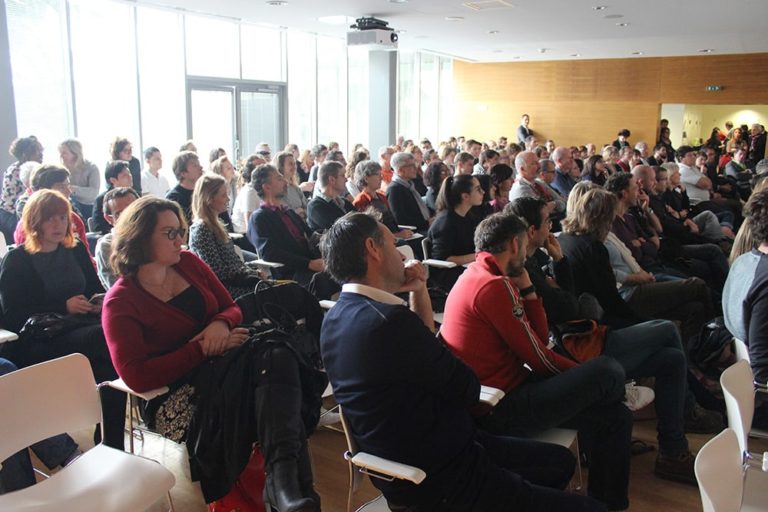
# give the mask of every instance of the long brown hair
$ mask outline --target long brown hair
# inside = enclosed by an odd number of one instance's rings
[[[224,225],[217,215],[219,214],[212,209],[211,204],[213,198],[222,188],[227,186],[226,180],[222,176],[207,174],[198,179],[195,185],[192,197],[192,205],[193,218],[202,222],[211,230],[216,238],[220,241],[227,241],[229,237]]]

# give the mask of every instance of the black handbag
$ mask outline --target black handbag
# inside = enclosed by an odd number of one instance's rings
[[[65,315],[58,313],[41,313],[31,315],[27,320],[19,333],[20,339],[35,339],[42,340],[46,339],[50,340],[81,327],[100,324],[100,316],[91,314],[81,315]]]

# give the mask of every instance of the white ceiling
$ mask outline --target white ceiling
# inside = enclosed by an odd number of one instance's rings
[[[389,22],[389,26],[400,31],[400,49],[429,51],[473,62],[527,61],[632,57],[633,52],[642,52],[643,57],[699,55],[701,49],[714,49],[713,54],[768,52],[768,0],[538,0],[501,0],[514,6],[475,11],[465,6],[458,0],[409,0],[403,4],[387,0],[287,0],[287,5],[271,6],[264,0],[139,0],[143,3],[176,7],[184,10],[228,17],[295,30],[342,37],[348,29],[347,25],[328,25],[317,21],[318,17],[343,15],[355,18],[369,14]],[[447,16],[461,16],[464,21],[446,21]],[[602,10],[593,10],[596,5],[607,6]],[[604,16],[623,16],[608,20]],[[625,28],[616,23],[629,23]]]

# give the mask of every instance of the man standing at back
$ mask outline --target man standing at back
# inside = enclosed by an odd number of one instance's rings
[[[625,374],[623,368],[613,359],[601,355],[580,365],[552,351],[548,342],[548,325],[541,298],[537,294],[524,265],[527,251],[526,223],[514,214],[498,212],[482,221],[475,231],[476,260],[460,277],[448,296],[441,334],[451,351],[475,371],[482,384],[502,389],[507,394],[495,408],[476,419],[480,427],[496,435],[530,435],[557,426],[576,428],[582,437],[591,440],[588,493],[612,510],[622,510],[628,507],[629,466],[632,419],[629,411],[621,402],[625,394]]]
[[[526,144],[526,140],[528,137],[533,135],[533,131],[528,127],[530,120],[530,116],[527,114],[523,114],[521,117],[520,124],[517,130],[517,137],[519,144],[524,145]]]
[[[573,458],[563,447],[494,436],[476,431],[469,410],[478,405],[480,386],[473,372],[446,350],[434,337],[431,304],[426,286],[426,272],[417,261],[404,265],[390,230],[367,215],[354,212],[338,220],[324,236],[321,245],[329,273],[344,286],[337,304],[325,315],[321,335],[323,360],[337,400],[342,407],[353,436],[362,451],[421,468],[428,476],[420,485],[398,480],[388,482],[374,478],[373,483],[383,492],[392,510],[422,510],[494,512],[507,511],[574,511],[603,509],[593,500],[540,486],[563,488],[573,471]],[[409,292],[410,308],[396,296],[396,292]]]

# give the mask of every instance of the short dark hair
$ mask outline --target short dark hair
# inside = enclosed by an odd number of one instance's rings
[[[329,151],[326,157],[327,162],[328,161],[335,161],[339,162],[343,160],[344,159],[344,155],[342,151],[338,150],[331,150],[333,151]]]
[[[505,206],[504,212],[512,213],[526,221],[527,224],[536,228],[537,230],[541,228],[543,220],[542,210],[547,206],[545,201],[539,198],[529,197],[520,197]]]
[[[515,214],[505,211],[490,215],[479,224],[475,231],[474,241],[476,251],[482,251],[497,254],[504,252],[508,243],[513,237],[517,237],[524,233],[527,228],[526,222]]]
[[[510,178],[514,177],[514,171],[509,165],[503,164],[496,164],[490,169],[489,173],[492,184],[498,188],[501,183]]]
[[[113,187],[109,179],[116,179],[121,172],[126,169],[130,171],[129,164],[127,161],[119,160],[113,160],[108,163],[105,169],[105,181],[107,189],[109,189]]]
[[[630,181],[632,177],[631,173],[620,172],[610,176],[605,183],[605,189],[615,195],[618,196],[630,187]]]
[[[629,130],[625,128],[625,129],[620,130],[617,135],[620,136],[629,137],[631,134],[630,130]]]
[[[157,147],[151,146],[144,150],[143,154],[145,161],[147,161],[156,153],[160,151]]]
[[[63,182],[70,177],[70,172],[66,169],[57,165],[44,165],[33,172],[31,177],[30,186],[33,191],[44,189],[51,189],[55,185]]]
[[[442,161],[434,161],[428,165],[424,173],[424,183],[429,187],[433,187],[436,191],[440,186],[442,182],[442,172],[443,168],[448,166]]]
[[[686,145],[682,145],[684,146],[680,146],[677,150],[677,158],[680,160],[685,157],[688,153],[693,152],[695,151],[693,147]]]
[[[657,143],[653,148],[653,152],[655,153],[659,151],[660,149],[665,148],[666,150],[666,145],[662,143]]]
[[[328,184],[329,177],[338,177],[340,173],[344,173],[344,167],[340,162],[336,161],[325,161],[318,170],[317,177],[319,184],[324,187]]]
[[[318,144],[314,146],[313,146],[311,150],[311,154],[315,157],[318,157],[323,151],[327,151],[328,150],[327,146],[326,146],[322,144]]]
[[[139,195],[133,188],[127,187],[117,187],[107,191],[103,199],[103,213],[111,215],[112,213],[111,208],[109,204],[111,200],[115,200],[129,195],[133,195],[137,199],[139,199]]]
[[[261,164],[251,173],[251,185],[261,199],[264,194],[263,185],[268,182],[272,173],[279,173],[276,167],[270,164]]]
[[[498,152],[492,149],[488,149],[480,153],[479,160],[479,162],[482,164],[487,161],[492,159],[497,158],[500,156]]]
[[[452,210],[462,203],[462,195],[471,193],[476,176],[467,174],[460,174],[453,176],[448,176],[442,183],[436,201],[436,208],[438,212],[445,210]]]
[[[758,246],[764,242],[768,241],[768,190],[763,190],[751,196],[745,208],[745,215],[748,219],[751,228],[755,246]]]
[[[343,284],[355,279],[359,279],[365,276],[368,270],[365,244],[367,239],[373,239],[378,246],[383,245],[384,241],[379,222],[372,217],[364,213],[350,212],[337,220],[323,235],[320,242],[321,253],[328,273],[338,282]]]

